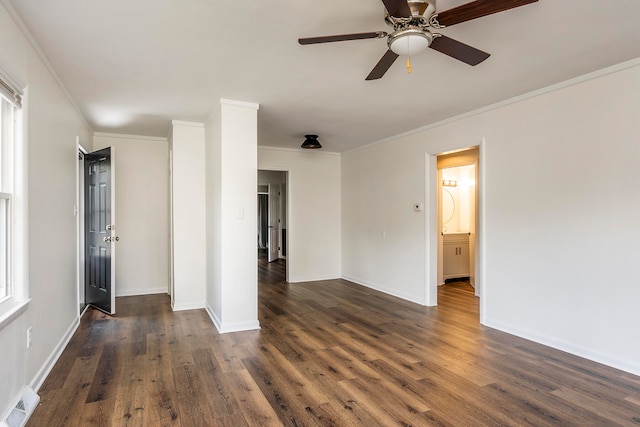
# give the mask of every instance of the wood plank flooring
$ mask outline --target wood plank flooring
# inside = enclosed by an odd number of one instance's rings
[[[405,426],[640,426],[640,377],[638,377],[481,326],[478,321],[478,302],[468,284],[457,282],[439,288],[439,307],[426,308],[341,280],[288,285],[284,281],[284,262],[259,262],[259,311],[261,330],[219,335],[204,310],[171,312],[168,295],[155,295],[117,298],[118,315],[112,318],[90,308],[85,314],[80,326],[39,392],[42,399],[28,426]]]

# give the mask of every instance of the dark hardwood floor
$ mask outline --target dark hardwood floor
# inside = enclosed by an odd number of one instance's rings
[[[117,298],[118,315],[112,318],[90,308],[84,315],[80,326],[39,392],[42,399],[28,426],[218,426],[394,426],[500,426],[591,426],[640,425],[640,377],[638,377],[481,326],[478,321],[478,302],[468,284],[457,282],[439,288],[439,307],[426,308],[341,280],[289,285],[283,282],[284,262],[269,263],[259,261],[259,307],[261,330],[219,335],[204,310],[171,312],[168,295],[155,295]]]

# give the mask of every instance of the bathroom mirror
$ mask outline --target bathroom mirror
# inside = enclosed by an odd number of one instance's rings
[[[454,215],[455,211],[455,203],[454,198],[450,191],[446,188],[442,188],[442,225],[444,226],[451,221]]]

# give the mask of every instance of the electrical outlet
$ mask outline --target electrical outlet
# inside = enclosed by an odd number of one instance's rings
[[[32,343],[32,327],[29,327],[27,330],[27,348],[30,348]]]

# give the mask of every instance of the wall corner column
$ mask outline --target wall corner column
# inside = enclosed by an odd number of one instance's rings
[[[207,309],[220,333],[259,329],[258,313],[257,262],[257,120],[258,104],[220,99],[220,107],[207,125],[207,195],[209,201],[207,247],[213,252],[208,254],[209,264],[207,291]]]

